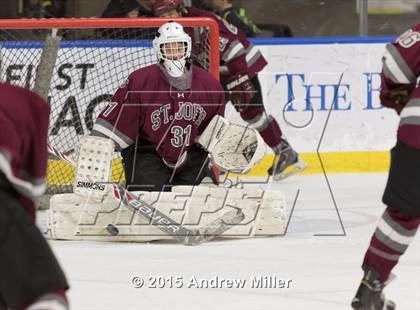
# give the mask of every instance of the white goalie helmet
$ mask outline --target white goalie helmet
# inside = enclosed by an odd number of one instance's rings
[[[153,41],[153,47],[158,61],[165,69],[169,75],[176,78],[182,76],[185,72],[185,68],[190,65],[191,47],[191,37],[186,33],[185,33],[182,25],[176,22],[171,21],[162,25],[158,30],[158,34]]]

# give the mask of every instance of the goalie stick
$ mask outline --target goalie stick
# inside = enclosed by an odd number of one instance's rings
[[[198,229],[189,229],[176,222],[158,210],[152,205],[136,198],[133,194],[126,190],[120,184],[112,184],[113,188],[112,192],[116,200],[123,204],[123,206],[127,208],[133,212],[142,216],[149,220],[151,224],[156,226],[164,232],[170,235],[179,242],[185,245],[197,245],[215,238],[224,232],[228,230],[234,225],[239,224],[245,217],[241,209],[232,206],[234,209],[227,212],[218,218],[206,225]],[[66,162],[76,168],[76,163],[70,158],[56,149],[48,143],[48,152],[54,156]],[[105,229],[112,235],[118,235],[118,230],[114,225],[109,224]]]
[[[190,230],[179,224],[152,206],[138,199],[131,193],[127,191],[119,184],[113,184],[113,189],[114,197],[118,200],[125,206],[135,213],[143,216],[151,221],[151,224],[156,226],[165,232],[173,236],[178,241],[186,245],[197,245],[207,241],[209,241],[231,228],[231,226],[240,223],[244,218],[243,212],[238,208],[232,206],[234,209],[225,213],[220,217],[206,225],[198,229]]]

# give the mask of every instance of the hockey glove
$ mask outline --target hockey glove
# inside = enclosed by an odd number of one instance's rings
[[[233,104],[235,108],[238,112],[242,112],[246,110],[255,94],[255,89],[252,84],[248,75],[246,74],[238,74],[230,78],[226,86],[228,93]]]
[[[410,95],[415,86],[416,85],[410,84],[402,84],[392,89],[385,92],[381,96],[381,102],[383,105],[394,109],[399,113],[406,104],[408,101]]]
[[[212,159],[215,165],[222,170],[228,172],[243,174],[247,173],[253,166],[262,160],[265,154],[265,144],[258,132],[250,126],[243,126],[231,123],[217,114],[212,120],[203,132],[196,142],[202,146],[205,150],[209,152]]]

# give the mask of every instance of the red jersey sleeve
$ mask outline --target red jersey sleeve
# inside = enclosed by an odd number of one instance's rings
[[[245,46],[244,43],[243,38],[241,38],[238,28],[228,23],[224,20],[219,21],[220,32],[219,41],[219,47],[221,62],[222,65],[226,66],[231,75],[226,79],[234,79],[237,75],[242,74],[246,74],[248,70],[248,66],[246,57],[247,51],[248,46]],[[220,19],[219,17],[216,18]]]
[[[105,109],[99,115],[93,127],[92,135],[102,136],[112,139],[115,143],[117,149],[120,150],[129,147],[135,140],[138,134],[138,130],[140,125],[140,104],[139,100],[136,100],[136,93],[132,90],[133,79],[131,75],[122,86],[121,85],[113,96]]]

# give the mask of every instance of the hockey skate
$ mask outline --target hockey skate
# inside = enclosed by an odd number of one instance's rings
[[[351,305],[353,309],[358,310],[393,310],[397,307],[394,302],[386,299],[382,291],[386,284],[379,281],[379,275],[376,271],[371,269],[367,269],[356,294],[352,301]]]
[[[280,146],[280,154],[276,156],[273,164],[268,170],[269,175],[273,176],[274,180],[279,181],[296,174],[303,170],[307,167],[306,163],[300,160],[297,151],[293,150],[287,141],[282,139]]]

